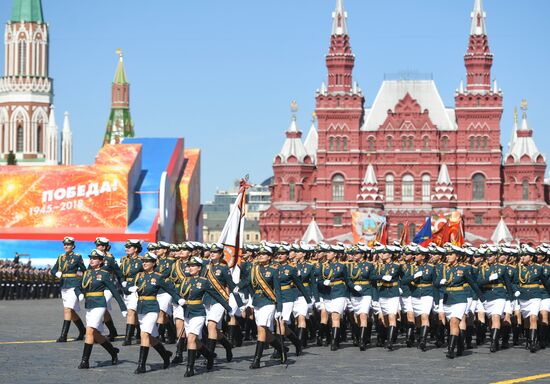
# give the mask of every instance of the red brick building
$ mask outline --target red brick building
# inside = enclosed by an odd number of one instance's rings
[[[459,209],[463,214],[468,240],[489,241],[502,217],[513,237],[525,241],[539,242],[550,240],[550,209],[548,195],[549,186],[545,184],[546,159],[538,150],[524,112],[520,122],[515,124],[512,143],[504,150],[501,145],[502,92],[492,80],[491,71],[493,59],[486,30],[486,17],[481,0],[475,0],[467,50],[464,58],[467,80],[456,92],[454,109],[445,106],[433,80],[384,80],[371,106],[365,106],[365,99],[353,76],[355,56],[352,52],[343,0],[336,0],[329,51],[326,57],[329,81],[317,91],[316,102],[317,127],[313,124],[304,141],[294,115],[281,151],[275,157],[273,165],[272,204],[261,216],[261,232],[264,239],[294,241],[300,239],[314,216],[325,239],[351,241],[351,213],[356,211],[375,212],[387,217],[390,239],[397,239],[407,222],[413,234],[429,215]]]

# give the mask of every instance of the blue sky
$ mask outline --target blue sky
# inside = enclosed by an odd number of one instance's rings
[[[235,179],[249,172],[252,181],[259,182],[272,175],[271,161],[281,148],[290,119],[290,102],[294,99],[299,103],[298,125],[307,134],[314,105],[314,93],[326,77],[325,56],[328,46],[334,0],[97,0],[91,1],[43,0],[44,17],[50,25],[50,74],[55,80],[55,100],[58,124],[62,124],[62,112],[69,110],[73,132],[75,163],[92,163],[101,144],[110,108],[110,88],[117,62],[116,49],[123,48],[128,77],[131,83],[131,108],[137,136],[184,136],[188,147],[202,147],[202,201],[210,200],[217,187],[228,188]],[[432,73],[445,104],[452,107],[454,92],[465,75],[463,56],[466,49],[473,0],[346,0],[352,48],[356,56],[355,78],[363,89],[367,105],[371,105],[386,72],[414,71]],[[525,97],[529,103],[529,122],[540,150],[550,155],[549,124],[546,115],[550,77],[549,14],[550,2],[546,0],[484,0],[491,48],[495,56],[493,74],[504,93],[504,113],[502,123],[502,142],[505,149],[511,136],[513,109]],[[11,10],[11,0],[3,0],[0,5],[0,20],[8,20]]]

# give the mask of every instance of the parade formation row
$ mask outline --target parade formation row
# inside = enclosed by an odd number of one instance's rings
[[[256,349],[250,369],[259,368],[264,349],[269,346],[275,348],[272,356],[284,364],[287,360],[286,338],[294,345],[296,357],[301,355],[309,340],[316,340],[317,346],[329,346],[333,352],[350,336],[355,346],[364,352],[370,343],[374,328],[377,335],[376,345],[393,351],[399,333],[403,332],[405,345],[425,351],[430,340],[439,348],[447,345],[446,357],[452,359],[475,345],[483,345],[489,333],[491,353],[509,347],[511,335],[514,346],[523,342],[530,353],[545,348],[549,340],[548,315],[550,311],[550,245],[482,245],[478,249],[466,243],[461,247],[448,243],[443,246],[410,244],[405,246],[375,244],[372,248],[360,243],[355,246],[320,244],[277,244],[263,242],[258,246],[244,246],[240,265],[231,268],[224,262],[224,244],[205,244],[194,242],[171,244],[165,242],[149,243],[143,257],[142,241],[128,239],[120,265],[109,251],[109,240],[102,237],[96,239],[96,248],[89,255],[89,267],[85,266],[81,255],[74,252],[75,240],[68,236],[63,240],[64,251],[50,272],[60,279],[65,321],[58,342],[66,342],[71,321],[79,328],[78,340],[85,341],[80,369],[89,368],[89,359],[94,343],[98,343],[110,353],[113,364],[117,364],[119,351],[111,343],[118,335],[110,314],[112,297],[116,300],[127,322],[123,345],[130,345],[135,337],[141,344],[137,372],[144,374],[150,346],[160,354],[165,368],[183,363],[183,351],[187,350],[187,377],[195,375],[195,362],[200,355],[204,356],[207,370],[212,369],[216,356],[215,349],[218,342],[225,348],[227,362],[233,359],[232,349],[246,340],[256,339]],[[85,300],[86,328],[78,315],[80,300]],[[176,345],[175,357],[163,347],[163,342]],[[102,335],[104,323],[109,330],[109,337]]]
[[[59,281],[56,277],[52,275],[49,268],[35,268],[27,264],[23,264],[16,261],[0,260],[0,300],[20,300],[54,298],[60,297]]]

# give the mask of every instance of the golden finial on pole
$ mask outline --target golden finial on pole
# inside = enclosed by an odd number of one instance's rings
[[[296,101],[297,100],[293,100],[291,103],[291,109],[292,113],[296,113],[298,110],[298,105]]]
[[[518,120],[518,114],[517,107],[514,107],[514,122],[517,126]]]
[[[116,53],[119,57],[122,61],[123,55],[123,53],[121,48],[119,48],[116,51]]]
[[[521,108],[524,112],[525,111],[528,109],[528,103],[526,99],[523,99],[521,102]]]

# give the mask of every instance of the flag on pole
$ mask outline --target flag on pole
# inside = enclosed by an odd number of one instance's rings
[[[383,222],[378,229],[378,231],[376,235],[375,241],[378,242],[383,245],[387,245],[388,241],[387,222]]]
[[[402,231],[399,242],[401,246],[402,246],[406,245],[410,243],[410,229],[408,221],[406,221],[404,225],[403,231]]]
[[[425,223],[416,235],[413,240],[413,242],[417,244],[421,244],[424,246],[422,243],[432,238],[432,224],[431,217],[427,217]]]
[[[240,180],[239,192],[235,202],[230,211],[230,213],[221,233],[219,240],[224,246],[224,258],[229,268],[233,268],[238,265],[240,265],[240,258],[242,254],[245,207],[246,199],[246,191],[250,186],[248,183],[248,174],[245,178]]]

